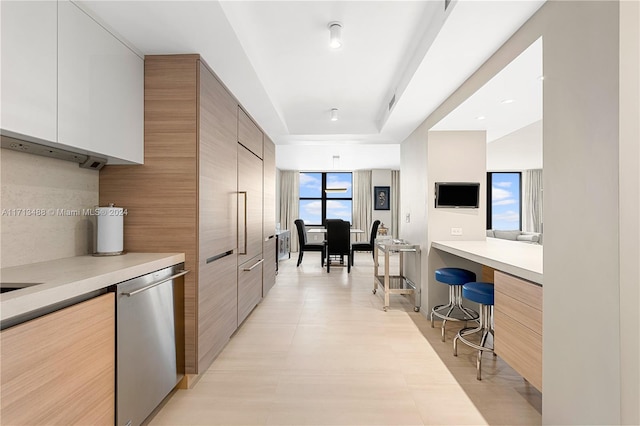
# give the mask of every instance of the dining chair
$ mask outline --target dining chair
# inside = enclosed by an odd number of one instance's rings
[[[307,243],[307,235],[305,225],[303,219],[296,219],[294,222],[296,226],[298,234],[299,244],[299,254],[297,263],[297,267],[301,264],[303,257],[305,251],[320,252],[321,254],[321,267],[324,267],[325,242],[319,243]]]
[[[368,243],[356,243],[352,245],[351,254],[351,264],[354,265],[354,252],[359,251],[371,251],[373,256],[373,251],[379,225],[380,225],[380,220],[375,220],[372,225],[371,230],[370,239]]]
[[[342,261],[346,255],[347,259],[347,269],[349,274],[352,260],[351,258],[350,227],[350,222],[338,219],[326,220],[326,233],[327,237],[326,242],[326,256],[327,272],[330,272],[332,256],[336,259],[339,257]]]

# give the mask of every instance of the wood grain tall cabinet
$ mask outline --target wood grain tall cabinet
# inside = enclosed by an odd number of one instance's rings
[[[169,55],[165,56],[146,56],[145,61],[145,160],[142,166],[107,166],[100,171],[100,205],[114,204],[129,209],[124,221],[124,248],[128,251],[184,252],[186,256],[185,266],[193,272],[185,276],[185,366],[188,379],[206,370],[217,356],[239,325],[238,316],[239,305],[248,314],[257,302],[244,303],[237,297],[243,295],[238,286],[238,209],[239,197],[238,178],[240,122],[238,102],[218,80],[199,55]],[[262,189],[262,161],[253,155],[260,162],[259,185]],[[260,268],[260,287],[263,274]],[[262,131],[257,128],[262,142]]]
[[[263,269],[263,296],[264,298],[275,283],[277,260],[276,225],[276,162],[276,155],[274,143],[265,134],[264,138],[263,157],[263,227],[263,255],[265,259]]]

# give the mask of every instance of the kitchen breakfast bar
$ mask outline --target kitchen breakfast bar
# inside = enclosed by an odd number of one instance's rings
[[[495,299],[494,306],[494,351],[537,389],[542,391],[542,324],[543,246],[515,241],[497,239],[488,237],[485,241],[432,241],[432,248],[475,262],[489,268],[493,273]]]

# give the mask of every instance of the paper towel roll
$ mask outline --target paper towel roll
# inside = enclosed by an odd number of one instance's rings
[[[120,254],[123,250],[123,208],[109,206],[111,207],[99,207],[97,221],[97,254]]]

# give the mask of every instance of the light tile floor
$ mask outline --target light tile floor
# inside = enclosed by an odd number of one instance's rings
[[[413,301],[410,297],[392,295],[390,311],[384,313],[381,293],[373,294],[373,261],[369,253],[356,253],[356,266],[347,274],[346,268],[321,269],[316,253],[307,253],[301,266],[296,268],[296,256],[281,263],[276,285],[249,317],[193,389],[177,391],[150,422],[155,425],[417,425],[541,424],[541,394],[498,358],[484,354],[483,381],[476,381],[475,351],[463,345],[459,346],[459,357],[453,357],[451,340],[457,331],[454,324],[448,331],[446,343],[441,342],[439,328],[432,328],[423,314],[413,312]]]

